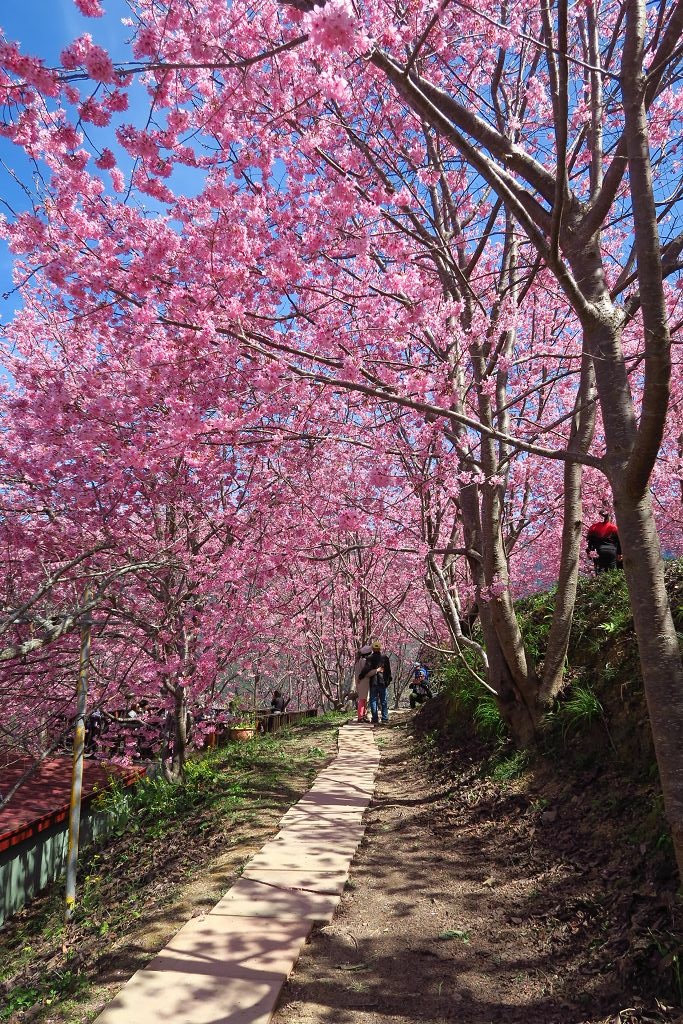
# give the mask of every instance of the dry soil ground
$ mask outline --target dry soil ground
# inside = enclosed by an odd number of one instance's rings
[[[637,945],[642,932],[641,952],[647,953],[648,929],[675,918],[672,892],[661,892],[636,865],[633,872],[602,849],[612,841],[610,830],[599,835],[581,793],[557,790],[557,802],[531,797],[511,783],[501,786],[482,780],[474,764],[439,768],[434,756],[423,757],[404,722],[377,733],[383,757],[366,836],[353,862],[351,879],[334,921],[314,933],[284,991],[274,1024],[404,1024],[414,1021],[436,1024],[457,1019],[465,1024],[555,1024],[681,1020],[673,997],[657,999],[657,986],[670,991],[672,964],[644,964],[651,976],[643,980]]]

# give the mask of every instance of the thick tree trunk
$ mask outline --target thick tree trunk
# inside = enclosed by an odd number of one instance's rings
[[[188,712],[185,687],[179,687],[176,694],[175,713],[175,744],[173,754],[173,767],[174,775],[179,779],[183,778],[187,749],[188,738],[187,734]]]
[[[491,603],[482,603],[480,607],[480,618],[489,664],[488,682],[497,694],[497,701],[501,716],[508,727],[515,745],[521,749],[531,746],[537,738],[537,720],[534,701],[525,699],[513,676],[493,618]]]
[[[583,314],[585,348],[592,358],[605,436],[605,470],[611,485],[639,651],[640,663],[667,816],[672,830],[679,870],[683,874],[683,667],[664,583],[662,557],[647,487],[668,403],[667,339],[656,337],[652,331],[646,337],[646,347],[652,354],[645,368],[650,383],[644,394],[640,422],[636,416],[621,341],[623,317],[611,302],[603,268],[598,234],[567,250],[573,272],[592,308],[592,314]]]
[[[615,311],[586,325],[586,341],[593,357],[606,439],[606,464],[615,503],[615,515],[624,558],[624,565],[638,645],[640,663],[666,812],[671,828],[679,870],[683,876],[683,682],[683,671],[676,633],[664,584],[663,561],[648,489],[643,484],[642,470],[638,475],[641,486],[634,487],[633,473],[629,473],[630,457],[637,439],[637,424],[621,349],[619,320]]]
[[[671,828],[679,870],[683,874],[683,670],[676,632],[665,587],[662,555],[653,517],[649,491],[639,500],[633,500],[631,495],[622,493],[614,486],[615,514],[624,557],[624,569],[628,586],[638,644],[640,664],[666,812]]]
[[[488,664],[488,683],[497,695],[501,715],[506,723],[517,746],[526,747],[532,743],[536,734],[536,720],[533,713],[534,701],[524,699],[511,669],[501,637],[505,638],[509,646],[514,648],[516,644],[523,646],[513,608],[511,616],[499,611],[499,623],[495,622],[493,602],[478,599],[479,617]],[[487,587],[484,563],[489,545],[485,544],[482,534],[482,514],[477,486],[473,484],[462,488],[460,502],[466,551],[479,552],[480,558],[468,556],[468,562],[473,582],[478,593]],[[493,572],[494,559],[490,554],[491,563],[489,571]],[[499,558],[504,556],[501,545],[498,551]],[[507,580],[507,566],[505,562],[505,577]]]
[[[172,733],[168,738],[167,745],[162,757],[162,768],[166,779],[170,782],[182,782],[187,750],[187,729],[188,713],[185,688],[181,686],[176,686],[174,692],[174,707],[172,719]]]

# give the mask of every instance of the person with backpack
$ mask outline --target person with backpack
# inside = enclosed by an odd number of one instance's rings
[[[423,664],[416,661],[413,672],[413,679],[409,686],[411,692],[409,696],[409,700],[411,709],[415,709],[418,704],[422,704],[434,696],[429,685],[429,669]]]
[[[598,574],[616,569],[622,560],[622,552],[616,525],[610,521],[610,512],[602,512],[602,522],[596,522],[589,528],[587,536],[587,553],[594,561],[595,573]]]
[[[388,724],[389,718],[387,692],[388,687],[392,680],[392,671],[389,657],[381,652],[381,643],[376,639],[372,644],[371,653],[361,674],[361,678],[369,677],[370,687],[370,707],[372,724],[376,725],[380,723],[379,715],[381,710],[381,718],[382,724]]]

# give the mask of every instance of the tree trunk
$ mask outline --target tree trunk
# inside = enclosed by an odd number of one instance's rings
[[[468,557],[469,568],[476,588],[479,617],[488,664],[488,683],[497,695],[500,713],[508,727],[516,745],[522,748],[530,745],[534,740],[536,733],[535,700],[525,699],[513,674],[501,637],[505,639],[510,647],[519,646],[524,654],[521,636],[508,592],[509,609],[498,609],[498,623],[494,617],[494,602],[481,600],[480,593],[486,586],[484,559],[488,556],[491,561],[489,572],[494,573],[494,562],[490,544],[485,544],[482,532],[482,509],[479,504],[478,487],[472,484],[462,488],[460,500],[465,546],[468,551],[481,553],[482,558]],[[504,557],[501,544],[497,550],[499,558]],[[505,577],[507,580],[507,566],[505,562]],[[524,663],[526,672],[526,657]]]
[[[629,494],[621,493],[615,484],[614,492],[616,520],[623,551],[625,572],[633,614],[646,699],[667,817],[671,828],[679,871],[683,877],[683,711],[683,670],[677,636],[664,583],[663,559],[653,517],[649,491],[637,501]]]
[[[170,782],[181,782],[183,778],[187,747],[187,727],[188,713],[185,687],[176,685],[174,692],[174,708],[172,718],[172,733],[170,728],[166,747],[162,756],[162,768],[165,778]]]
[[[683,670],[677,637],[664,584],[663,561],[648,489],[644,485],[635,489],[633,475],[627,472],[638,429],[621,348],[619,319],[613,310],[611,315],[603,315],[587,326],[585,337],[593,358],[605,433],[607,474],[611,484],[628,588],[638,645],[640,664],[667,817],[671,828],[679,870],[683,876],[683,678]]]
[[[499,693],[501,714],[509,725],[517,745],[524,748],[534,741],[537,724],[537,678],[534,664],[530,660],[525,649],[510,590],[507,553],[503,542],[501,515],[501,487],[489,482],[500,470],[493,442],[488,438],[482,437],[481,444],[482,469],[488,481],[482,486],[481,509],[481,537],[485,586],[501,588],[501,593],[487,598],[479,592],[476,597],[480,605],[487,603],[502,659],[499,678],[495,687]],[[480,416],[484,422],[492,420],[487,399],[481,397],[480,402]]]

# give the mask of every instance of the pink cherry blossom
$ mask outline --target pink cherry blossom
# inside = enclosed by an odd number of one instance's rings
[[[74,0],[80,12],[85,16],[94,18],[103,16],[105,12],[101,5],[100,0]]]

